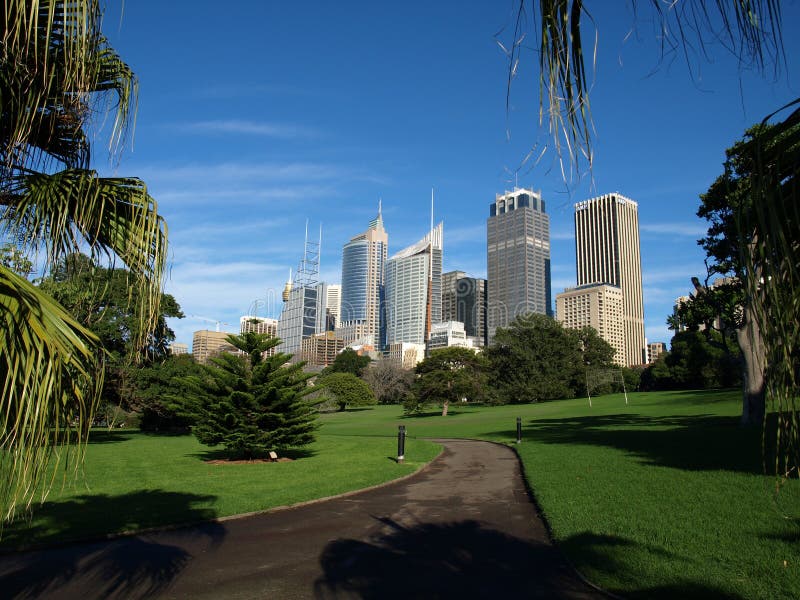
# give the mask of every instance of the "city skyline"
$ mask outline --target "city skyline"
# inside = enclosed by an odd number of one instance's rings
[[[594,169],[566,182],[551,149],[549,132],[538,128],[537,57],[526,49],[508,95],[508,59],[498,41],[508,49],[514,15],[508,3],[441,3],[381,6],[357,2],[341,7],[313,1],[303,5],[262,3],[230,11],[220,20],[212,2],[198,0],[188,15],[177,3],[127,2],[122,16],[112,4],[105,20],[110,40],[140,79],[136,129],[118,165],[95,165],[102,174],[142,177],[168,223],[170,246],[166,292],[174,295],[184,313],[233,324],[243,314],[278,317],[286,273],[297,264],[306,219],[324,222],[319,280],[336,283],[341,275],[341,247],[372,218],[382,197],[383,216],[391,235],[389,253],[413,243],[428,226],[430,188],[436,189],[436,219],[444,221],[447,243],[443,268],[486,278],[485,226],[486,200],[517,185],[543,191],[551,221],[552,292],[575,285],[573,203],[615,190],[638,201],[647,340],[669,342],[666,319],[676,298],[691,291],[691,276],[705,277],[704,252],[696,243],[707,227],[696,215],[700,196],[721,172],[726,150],[750,127],[797,95],[798,66],[794,64],[766,79],[717,45],[706,49],[713,62],[700,55],[663,57],[657,38],[645,23],[631,36],[634,19],[626,3],[597,3],[592,12],[600,32],[591,89]],[[178,342],[191,343],[192,333],[208,323],[189,317],[169,320]],[[195,34],[211,21],[226,44],[204,43]],[[800,40],[786,36],[786,57],[800,56]],[[800,19],[800,4],[786,3],[784,22]]]

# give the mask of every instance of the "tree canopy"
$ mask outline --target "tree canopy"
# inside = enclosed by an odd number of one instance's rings
[[[347,372],[331,373],[319,378],[316,384],[326,389],[333,397],[338,406],[340,411],[344,411],[348,407],[360,407],[373,405],[377,403],[375,395],[369,385],[363,380],[351,373]]]
[[[338,354],[331,365],[324,370],[325,373],[350,373],[360,378],[371,361],[370,357],[365,355],[359,355],[356,351],[351,348],[346,348]]]
[[[448,347],[432,350],[429,356],[416,366],[417,377],[412,385],[411,392],[404,404],[406,412],[418,412],[428,405],[434,403],[442,406],[442,416],[447,416],[450,404],[462,401],[484,401],[486,397],[486,373],[488,364],[483,355],[465,347]]]

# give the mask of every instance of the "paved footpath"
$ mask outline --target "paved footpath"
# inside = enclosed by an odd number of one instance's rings
[[[603,598],[601,594],[581,581],[570,569],[550,542],[543,524],[525,490],[517,458],[511,449],[493,443],[440,439],[445,451],[424,470],[405,480],[360,493],[278,511],[180,529],[12,555],[0,555],[0,598],[92,599],[97,598],[264,599],[286,600],[312,598],[416,599],[527,598]]]

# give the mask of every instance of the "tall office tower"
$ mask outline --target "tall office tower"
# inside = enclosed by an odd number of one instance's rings
[[[400,343],[425,344],[431,332],[432,324],[441,322],[442,308],[442,276],[443,224],[439,223],[423,239],[392,256],[386,263],[386,295],[387,345]]]
[[[468,277],[463,271],[451,271],[442,275],[442,322],[455,321],[464,323],[466,335],[473,340],[474,345],[486,346],[488,336],[486,314],[487,307],[486,300],[486,279]]]
[[[282,343],[276,348],[280,352],[292,354],[294,360],[299,360],[299,356],[302,340],[317,333],[318,317],[324,319],[324,315],[318,315],[317,290],[319,267],[319,256],[321,241],[321,228],[319,243],[308,240],[308,229],[306,225],[306,233],[303,256],[293,278],[290,277],[283,292],[284,305],[278,322],[277,333]]]
[[[575,217],[577,286],[602,283],[618,286],[622,290],[625,339],[625,364],[629,366],[645,364],[647,359],[644,326],[642,282],[637,203],[619,194],[615,193],[580,202],[575,204]]]
[[[370,223],[368,228],[365,232],[354,237],[343,247],[342,260],[341,299],[339,321],[337,325],[337,335],[349,343],[366,338],[371,338],[372,344],[382,348],[384,337],[384,328],[382,316],[382,310],[385,276],[385,266],[388,250],[388,237],[383,224],[381,208],[379,203],[378,215]]]
[[[519,315],[530,312],[551,315],[550,233],[549,218],[545,211],[545,204],[540,192],[516,187],[513,191],[497,196],[495,202],[490,205],[490,215],[487,221],[488,324],[488,334],[491,339],[497,327],[505,327]]]
[[[618,287],[606,284],[591,284],[574,288],[568,288],[562,293],[556,295],[556,318],[566,327],[574,329],[580,329],[587,326],[594,328],[602,338],[614,348],[615,352],[613,359],[615,363],[621,366],[626,366],[623,306],[622,290]]]

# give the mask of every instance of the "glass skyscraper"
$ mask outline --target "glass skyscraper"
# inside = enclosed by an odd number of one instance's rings
[[[374,344],[381,348],[384,338],[382,311],[385,277],[384,271],[388,250],[388,235],[384,228],[380,206],[376,217],[365,232],[354,237],[342,248],[341,306],[337,334],[348,342],[370,337]]]
[[[487,221],[488,334],[492,338],[497,327],[505,327],[518,316],[528,313],[552,315],[550,257],[550,233],[549,220],[541,194],[530,189],[516,188],[512,191],[496,195],[496,201],[490,205],[490,215]]]

